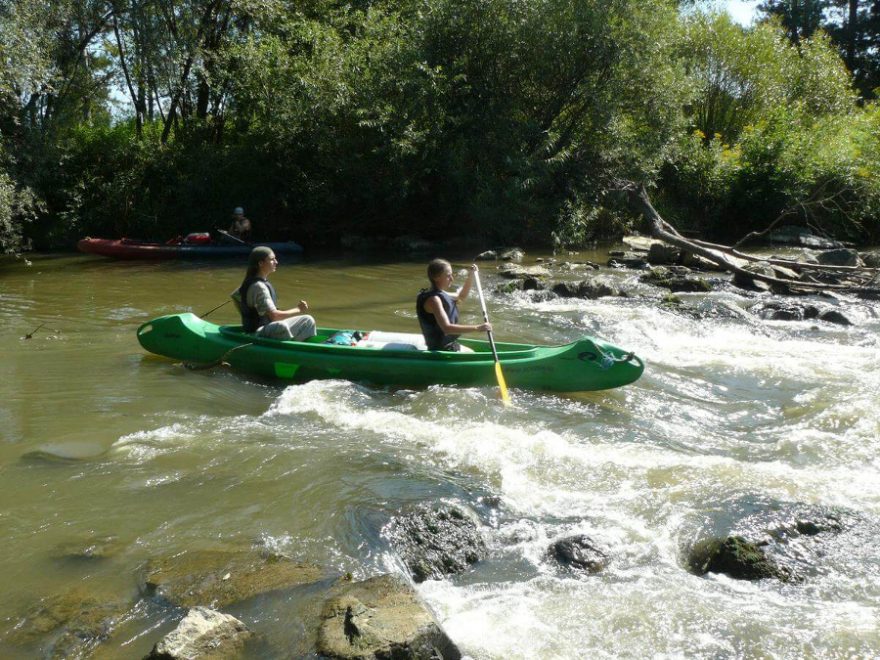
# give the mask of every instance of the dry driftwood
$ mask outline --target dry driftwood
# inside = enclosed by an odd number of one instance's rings
[[[704,258],[724,271],[773,285],[787,291],[833,290],[841,292],[873,296],[880,295],[880,288],[872,286],[877,277],[878,269],[848,266],[825,266],[795,261],[772,259],[768,260],[743,253],[729,246],[719,245],[697,240],[685,238],[675,228],[662,218],[653,206],[644,186],[628,182],[620,186],[627,192],[631,206],[643,215],[649,224],[652,236],[667,243]],[[747,270],[731,260],[728,256],[753,262],[762,261],[784,266],[796,271],[811,270],[846,274],[856,279],[851,283],[838,283],[834,284],[803,281],[765,275]]]

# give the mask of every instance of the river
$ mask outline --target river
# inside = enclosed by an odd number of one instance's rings
[[[199,548],[260,545],[321,566],[329,576],[351,572],[358,578],[400,569],[381,531],[392,515],[416,503],[448,500],[477,510],[491,555],[462,575],[417,586],[453,641],[476,659],[605,657],[836,658],[880,657],[880,543],[844,531],[820,560],[818,569],[803,582],[739,581],[720,575],[697,576],[686,569],[686,548],[708,528],[739,510],[795,503],[844,511],[873,525],[880,517],[880,324],[877,303],[843,300],[851,328],[816,321],[788,322],[727,318],[696,320],[660,309],[662,290],[638,283],[634,270],[608,273],[639,293],[631,298],[537,300],[525,293],[497,294],[493,265],[483,266],[489,309],[499,340],[562,343],[590,333],[637,353],[648,365],[640,381],[619,390],[561,395],[512,390],[513,408],[500,407],[494,389],[381,390],[339,380],[288,386],[255,381],[221,368],[195,370],[145,353],[136,342],[135,329],[153,316],[182,311],[205,312],[224,302],[243,276],[239,263],[136,263],[73,255],[44,255],[0,265],[0,529],[0,562],[6,573],[0,607],[0,656],[30,658],[49,642],[21,648],[6,633],[39,601],[76,586],[114,598],[133,598],[137,573],[148,558]],[[274,281],[284,305],[306,297],[320,325],[415,332],[414,295],[424,284],[424,261],[329,259],[286,263],[283,257]],[[299,646],[293,594],[277,593],[229,609],[262,636],[264,657],[289,657]],[[100,647],[100,658],[141,658],[180,615],[147,604],[135,607]],[[608,567],[595,576],[562,569],[545,558],[553,540],[585,532],[609,553]],[[680,294],[690,304],[720,303],[743,309],[755,303],[755,296],[726,288],[712,294]],[[105,560],[65,561],[64,547],[105,538],[115,549]],[[230,304],[208,316],[216,322],[236,322]],[[568,259],[605,262],[604,252],[583,252]],[[471,299],[462,318],[478,323],[478,304]]]

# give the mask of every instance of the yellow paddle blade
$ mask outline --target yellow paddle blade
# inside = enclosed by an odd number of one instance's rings
[[[511,404],[505,380],[502,371],[500,362],[496,361],[495,366],[496,377],[499,385],[502,400],[505,406],[510,406]]]

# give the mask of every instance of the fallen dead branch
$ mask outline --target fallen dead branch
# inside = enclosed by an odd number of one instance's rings
[[[798,261],[766,259],[743,253],[730,246],[719,245],[684,237],[655,210],[644,187],[631,182],[623,182],[619,187],[627,193],[632,208],[642,214],[648,223],[652,237],[705,259],[723,270],[754,281],[760,281],[774,286],[783,291],[811,291],[828,290],[872,296],[880,295],[880,288],[871,285],[876,278],[878,269],[853,266],[826,266]],[[768,262],[774,265],[783,266],[797,272],[806,270],[823,271],[841,276],[845,274],[855,281],[833,283],[815,282],[793,279],[753,272],[744,268],[729,257],[752,262]]]

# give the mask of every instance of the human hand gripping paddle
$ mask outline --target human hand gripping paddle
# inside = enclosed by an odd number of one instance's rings
[[[505,380],[502,371],[500,362],[496,348],[492,331],[490,329],[487,333],[495,364],[495,371],[500,391],[502,401],[506,407],[511,405]],[[478,269],[475,265],[473,272],[484,320],[485,323],[489,323],[488,315],[481,286]]]

